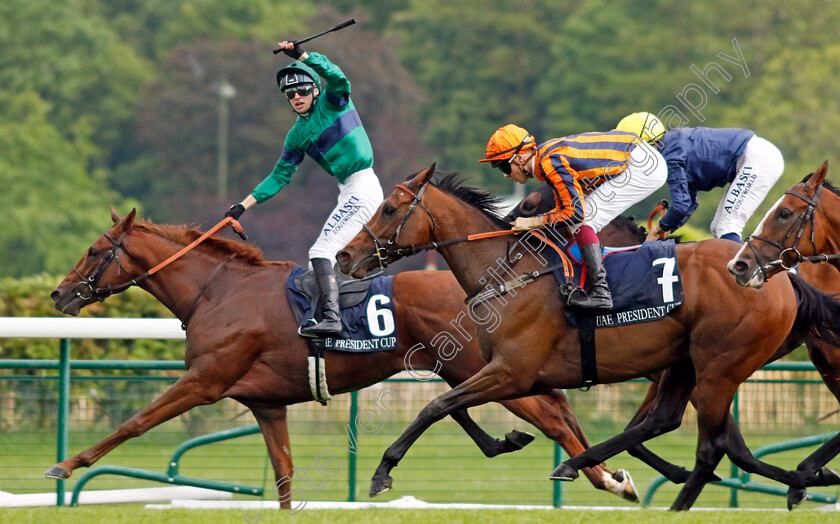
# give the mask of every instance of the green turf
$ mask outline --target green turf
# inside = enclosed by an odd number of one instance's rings
[[[163,523],[180,524],[197,522],[208,524],[293,522],[299,524],[363,523],[368,524],[425,524],[443,522],[450,524],[502,523],[533,524],[562,522],[566,524],[631,521],[635,524],[765,524],[769,520],[776,523],[828,524],[838,522],[837,512],[798,510],[791,512],[745,511],[696,511],[675,513],[651,509],[635,511],[547,510],[414,510],[378,509],[354,510],[306,510],[291,517],[280,511],[262,510],[258,511],[228,510],[145,509],[135,505],[66,508],[25,508],[0,510],[0,522],[27,523],[60,522],[64,524],[119,523]]]
[[[577,482],[557,484],[546,479],[554,465],[555,445],[540,435],[523,451],[490,459],[485,458],[449,417],[436,424],[419,439],[393,473],[395,489],[375,499],[383,502],[408,495],[432,502],[552,505],[555,489],[560,488],[560,501],[567,506],[625,506],[624,500],[593,488],[583,475]],[[312,500],[348,501],[349,455],[335,441],[346,446],[349,402],[344,394],[325,407],[310,404],[290,407],[291,449],[298,472],[293,486]],[[96,465],[119,465],[165,473],[170,456],[180,443],[198,434],[254,423],[250,415],[239,416],[245,408],[229,400],[216,406],[201,407],[127,442],[107,455]],[[28,412],[0,427],[0,490],[15,493],[55,492],[55,481],[43,478],[42,473],[56,462],[55,427],[46,416],[38,427]],[[266,500],[272,499],[273,475],[260,434],[190,450],[181,461],[181,474],[194,477],[264,487]],[[823,406],[801,401],[814,395],[771,395],[763,388],[750,396],[763,403],[759,413],[767,419],[746,420],[743,431],[751,450],[767,444],[837,429],[833,420],[817,422],[817,416],[836,404],[833,398]],[[590,392],[568,391],[590,441],[599,442],[619,432],[644,393],[644,386],[624,385],[598,388]],[[408,404],[383,425],[376,435],[358,434],[354,499],[366,501],[369,480],[383,453],[435,393],[432,387],[421,391],[417,384],[400,392]],[[693,467],[696,425],[689,421],[681,429],[650,441],[650,449],[685,467]],[[105,437],[120,418],[87,420],[75,419],[78,404],[72,404],[69,451],[71,457]],[[498,438],[515,428],[538,433],[535,429],[494,405],[469,411],[482,427]],[[641,497],[657,474],[625,453],[608,460],[610,467],[629,469]],[[86,485],[86,490],[158,487],[162,484],[109,475],[98,477]],[[765,494],[737,492],[738,505],[748,508],[783,508],[785,499]],[[729,489],[709,485],[700,496],[697,506],[722,508],[730,506],[732,494]],[[772,455],[768,461],[792,470],[813,448]],[[335,467],[342,469],[332,477],[317,472],[316,455],[326,450],[336,451]],[[667,484],[654,496],[653,505],[669,506],[680,488]],[[373,409],[371,388],[359,396],[359,409]],[[716,471],[723,476],[730,476],[730,463],[725,458]],[[80,469],[65,484],[69,493],[85,469]],[[38,402],[28,400],[17,405],[27,407],[53,404],[49,399]],[[147,402],[151,392],[129,396],[140,404]],[[838,496],[840,489],[833,487],[814,491]],[[301,469],[309,468],[310,483],[305,482]],[[784,408],[778,397],[787,398],[791,406]],[[817,507],[814,503],[804,503],[803,509]],[[237,494],[234,498],[255,499]],[[838,469],[836,460],[828,465]],[[802,390],[813,386],[794,386]]]
[[[552,505],[554,485],[547,477],[554,464],[554,444],[542,437],[520,452],[490,459],[484,457],[451,421],[432,428],[420,438],[393,473],[395,489],[375,499],[382,502],[409,495],[431,502]],[[202,478],[265,487],[265,500],[271,499],[273,475],[269,467],[261,436],[256,435],[192,450],[183,457],[181,474]],[[333,428],[316,433],[293,432],[292,445],[296,466],[301,469],[309,467],[309,484],[299,473],[293,485],[311,500],[348,500],[348,455],[332,440],[340,440],[344,432]],[[0,435],[0,489],[16,493],[51,492],[56,488],[54,481],[42,478],[42,473],[55,462],[54,434],[40,432],[27,435],[12,432]],[[120,465],[163,472],[174,447],[190,436],[183,432],[158,431],[129,442],[104,458],[99,464]],[[400,427],[387,425],[377,436],[359,435],[355,497],[357,501],[367,501],[368,482],[385,449],[394,439]],[[625,506],[623,499],[592,488],[584,476],[575,482],[559,484],[562,505]],[[652,449],[681,464],[691,466],[695,439],[690,430],[682,430],[651,442]],[[608,461],[614,468],[622,467],[631,470],[641,497],[657,474],[625,453]],[[118,489],[161,486],[155,483],[110,475],[95,478],[86,485],[87,490]],[[739,507],[784,508],[784,499],[764,494],[737,492]],[[729,507],[731,490],[708,485],[696,504],[706,507]],[[329,448],[339,453],[334,466],[342,470],[332,477],[321,475],[316,468],[316,454]],[[772,463],[793,469],[807,450],[798,450],[772,456]],[[666,484],[656,493],[653,505],[668,506],[677,494],[678,487]],[[71,452],[77,452],[86,444],[93,444],[101,434],[73,434]],[[797,435],[777,434],[751,438],[748,443],[754,448]],[[591,434],[594,441],[609,436],[616,428],[598,426]],[[81,469],[67,483],[66,491],[71,492],[76,480],[87,470]],[[729,463],[725,459],[716,471],[723,476],[729,476]],[[816,489],[816,491],[838,496],[838,487]],[[505,431],[491,426],[497,436]],[[247,501],[255,498],[235,495]],[[812,502],[803,507],[815,507]]]

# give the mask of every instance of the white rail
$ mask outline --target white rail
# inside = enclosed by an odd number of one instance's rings
[[[41,317],[0,317],[0,338],[50,338],[95,339],[186,339],[179,319],[117,318],[63,318]]]

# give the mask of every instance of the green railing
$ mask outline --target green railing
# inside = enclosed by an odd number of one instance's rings
[[[69,444],[68,419],[71,376],[72,370],[185,370],[183,361],[71,361],[70,339],[59,338],[59,360],[0,359],[0,369],[20,369],[57,370],[59,375],[39,378],[58,381],[57,442],[56,458],[58,463],[67,459]],[[187,451],[203,445],[253,434],[260,432],[256,424],[190,439],[180,445],[174,452],[164,473],[119,466],[102,466],[94,467],[81,476],[74,487],[71,504],[76,504],[80,494],[87,482],[96,476],[108,474],[125,476],[169,484],[201,487],[261,497],[264,491],[262,487],[208,480],[181,475],[179,471],[180,460]],[[786,489],[754,483],[733,465],[730,477],[717,483],[731,489],[730,506],[738,506],[737,491],[744,490],[786,496]],[[820,444],[833,437],[834,433],[782,442],[761,448],[755,453],[756,457],[775,452]],[[764,367],[763,370],[792,371],[815,371],[814,365],[809,362],[777,362]],[[356,481],[356,455],[348,452],[348,501],[355,501]],[[179,333],[158,336],[144,328],[141,336],[136,333],[128,335],[121,329],[112,338],[178,338],[184,336]],[[349,418],[351,431],[356,430],[353,422],[358,412],[358,397],[355,391],[351,396]],[[818,383],[818,380],[770,379],[749,379],[756,383]],[[563,497],[563,484],[556,481],[553,485],[552,504],[561,508]],[[663,478],[656,478],[646,492],[643,503],[649,504],[656,490],[667,481]],[[65,480],[56,480],[57,506],[65,505]],[[809,492],[809,500],[828,503],[836,503],[837,497]],[[554,468],[563,461],[562,449],[555,444],[553,462]],[[75,337],[80,338],[110,338],[100,334],[83,333]],[[739,404],[737,395],[732,409],[735,417],[739,418]],[[0,329],[0,337],[25,336],[17,333],[8,334],[7,330]],[[416,381],[412,379],[392,379],[396,382]]]
[[[731,464],[730,477],[712,483],[712,484],[731,488],[729,505],[733,508],[738,508],[738,490],[762,493],[786,497],[788,489],[782,487],[752,482],[749,474],[740,470],[736,465]],[[784,441],[761,447],[752,454],[758,459],[766,455],[820,445],[835,437],[839,432],[834,432]],[[817,371],[811,362],[775,362],[762,367],[766,371]],[[649,506],[657,490],[670,481],[663,476],[659,476],[652,481],[646,492],[642,502],[643,506]],[[810,492],[806,496],[806,500],[828,504],[835,504],[838,500],[837,496]],[[750,383],[797,383],[801,384],[818,382],[813,380],[777,379],[749,379]],[[737,423],[740,419],[739,396],[737,391],[732,406],[732,413]]]

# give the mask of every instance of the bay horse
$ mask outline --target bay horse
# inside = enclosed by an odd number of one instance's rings
[[[181,226],[157,225],[135,219],[135,210],[121,218],[111,209],[112,227],[98,239],[50,295],[59,311],[76,317],[82,308],[135,284],[151,294],[186,324],[186,373],[157,399],[129,419],[104,440],[47,470],[47,478],[68,478],[77,468],[91,466],[115,447],[196,406],[210,404],[228,396],[249,407],[261,428],[273,468],[282,508],[290,508],[293,467],[286,417],[288,405],[312,401],[307,368],[308,345],[297,333],[297,323],[285,297],[284,287],[294,263],[265,261],[255,246],[213,236],[148,279],[137,278],[201,236],[201,232]],[[421,346],[409,355],[412,368],[434,370],[453,387],[486,365],[475,338],[464,339],[463,349],[443,359],[428,342],[437,334],[451,328],[450,322],[458,318],[464,332],[476,332],[471,320],[463,312],[465,295],[449,271],[415,271],[398,274],[392,279],[399,346],[390,351],[374,353],[326,352],[326,379],[333,394],[363,389],[405,369],[410,349]],[[571,455],[579,455],[589,444],[562,390],[556,389],[535,397],[501,401],[504,406],[560,444]],[[488,457],[515,450],[527,444],[534,436],[514,430],[503,439],[494,439],[482,431],[464,410],[452,414]],[[584,472],[594,485],[632,501],[639,500],[631,480],[624,470],[612,471],[601,463]]]
[[[809,356],[830,392],[840,401],[840,349],[795,328],[767,363],[782,358],[803,344],[807,347]],[[840,295],[840,269],[836,264],[818,263],[837,259],[812,258],[820,252],[835,255],[840,247],[840,230],[826,230],[827,235],[831,236],[835,247],[826,246],[810,252],[813,263],[797,265],[798,274],[811,284],[826,293],[836,296]],[[646,237],[646,230],[635,223],[632,217],[619,216],[598,234],[610,240],[603,245],[618,246],[628,246],[642,244]],[[529,217],[549,212],[555,205],[552,188],[543,182],[538,188],[527,196],[505,217],[504,221],[511,222],[518,217]],[[674,483],[684,483],[690,473],[682,467],[670,463],[640,445],[628,449],[628,453],[652,467]],[[798,470],[816,472],[840,452],[840,436],[823,444],[799,465]],[[631,427],[642,421],[653,406],[658,387],[658,376],[651,376],[651,386],[639,409],[627,426]],[[803,205],[806,201],[794,195],[812,194],[819,181],[818,177],[810,188],[791,189],[789,193],[794,199],[787,203],[800,204],[795,212],[802,216],[808,209]],[[787,498],[788,510],[798,506],[805,498],[806,490],[790,488]],[[822,182],[823,187],[831,192],[836,200],[840,194],[838,189],[826,182]],[[764,464],[756,461],[754,470],[762,474]],[[746,266],[742,267],[731,262],[730,272],[736,273],[735,266],[746,272]],[[824,202],[828,209],[838,209],[831,204],[840,206],[840,202]],[[762,237],[769,234],[757,230],[756,235]],[[815,174],[811,173],[802,182],[806,182]],[[820,172],[816,175],[824,180],[825,174]],[[773,260],[771,252],[766,260]],[[839,216],[835,223],[840,224]]]
[[[831,295],[840,296],[840,190],[827,181],[828,161],[785,192],[781,198],[770,208],[752,235],[748,236],[742,247],[728,263],[727,268],[734,276],[737,283],[743,286],[758,289],[775,275],[794,267],[799,274]],[[810,340],[806,343],[811,360],[830,390],[840,402],[840,348],[820,340]],[[810,471],[823,466],[840,452],[840,434],[827,442],[798,465],[797,469]],[[798,504],[804,497],[804,491],[788,490],[788,506]]]
[[[768,360],[796,324],[834,343],[840,342],[840,305],[795,276],[772,281],[759,292],[736,285],[724,272],[725,262],[737,245],[723,239],[676,246],[685,297],[680,307],[659,321],[597,330],[598,376],[603,384],[662,373],[654,407],[640,424],[562,463],[549,478],[572,481],[581,467],[592,466],[622,451],[679,426],[690,395],[696,389],[698,429],[696,464],[671,509],[689,509],[706,483],[715,479],[714,468],[725,452],[743,470],[750,471],[744,441],[725,437],[739,433],[729,426],[729,408],[737,387]],[[336,256],[343,272],[359,279],[385,261],[396,259],[430,246],[439,251],[470,298],[468,307],[476,324],[480,346],[489,363],[475,375],[430,402],[385,453],[371,480],[370,497],[389,490],[393,482],[389,474],[421,434],[432,424],[455,411],[490,402],[536,394],[550,389],[584,387],[577,331],[565,317],[554,278],[526,278],[545,269],[545,262],[532,255],[521,256],[515,270],[526,284],[512,294],[485,299],[486,272],[498,266],[501,254],[508,254],[508,224],[491,211],[487,193],[464,187],[446,192],[429,183],[435,170],[434,165],[395,188],[359,234]],[[821,470],[817,476],[797,471],[788,472],[768,465],[772,478],[798,488],[840,482],[833,472]],[[482,242],[468,241],[481,235]]]

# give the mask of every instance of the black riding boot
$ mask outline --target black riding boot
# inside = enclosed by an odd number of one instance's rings
[[[337,279],[331,262],[324,258],[316,258],[311,260],[316,281],[320,294],[319,306],[322,314],[322,320],[314,325],[301,328],[300,333],[305,336],[319,337],[337,334],[341,332],[342,326],[339,311],[339,291]]]
[[[589,292],[585,293],[579,290],[569,296],[568,305],[575,308],[603,311],[610,311],[613,306],[611,295],[606,278],[606,272],[603,264],[601,243],[593,243],[581,248],[583,261],[587,268],[587,279],[592,282]]]

